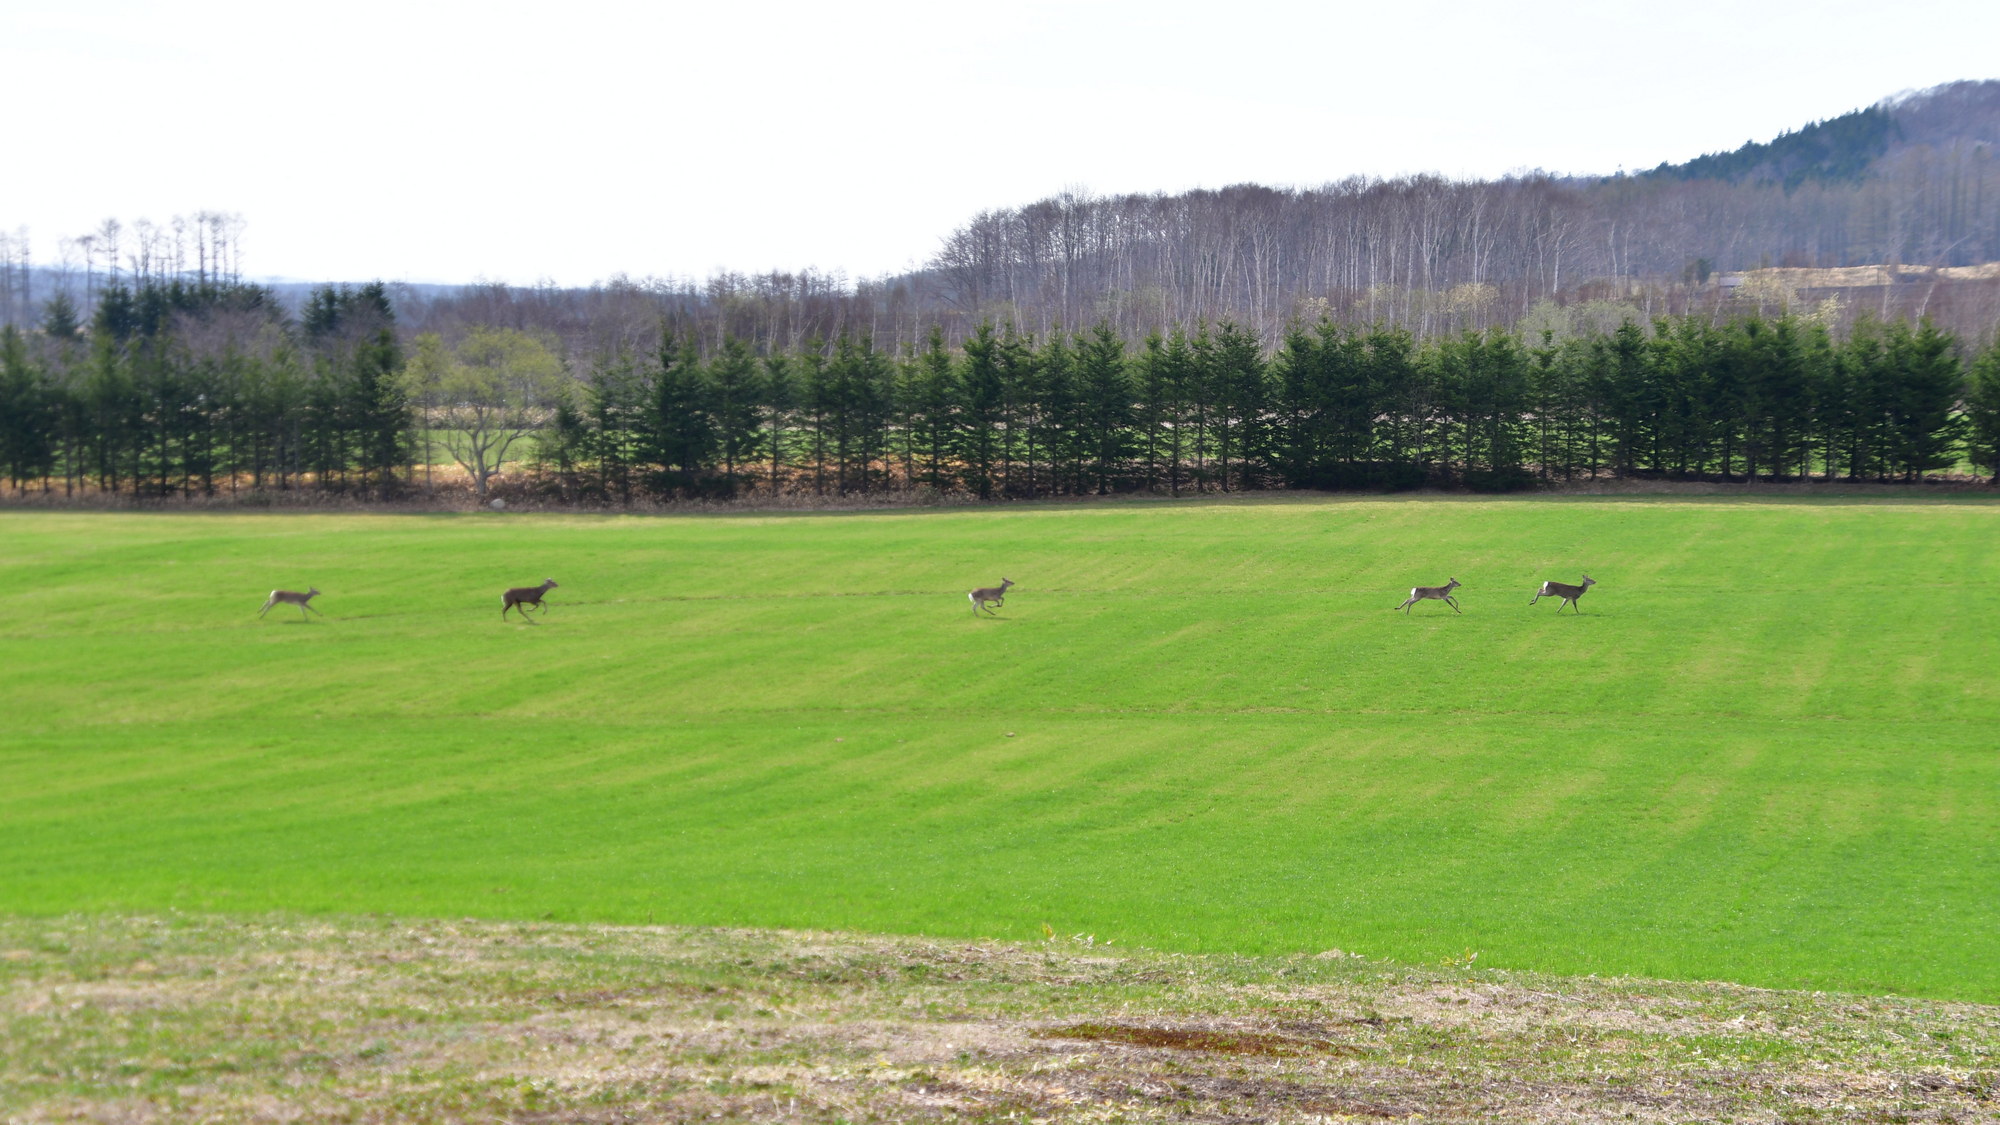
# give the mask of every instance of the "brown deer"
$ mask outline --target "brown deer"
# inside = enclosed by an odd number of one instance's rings
[[[981,608],[986,608],[989,615],[996,616],[991,607],[1004,605],[1004,597],[1007,590],[1013,584],[1011,580],[1003,577],[1001,585],[997,587],[980,588],[970,591],[968,595],[974,616],[976,617]]]
[[[546,605],[543,601],[544,593],[558,585],[553,579],[546,579],[540,586],[508,589],[503,596],[503,621],[509,610],[518,607],[523,619],[533,623],[533,619],[528,617],[528,607],[534,607],[546,611]]]
[[[1576,603],[1591,585],[1596,581],[1585,574],[1581,585],[1573,585],[1550,581],[1545,581],[1531,602],[1531,606],[1544,596],[1556,596],[1563,600],[1558,607],[1559,615],[1563,604],[1569,604],[1580,615],[1580,608]]]
[[[1395,608],[1403,611],[1408,615],[1410,606],[1421,600],[1442,600],[1457,612],[1463,613],[1457,602],[1451,595],[1451,591],[1461,585],[1455,577],[1450,578],[1447,585],[1435,587],[1418,587],[1412,588],[1409,598]]]
[[[302,619],[309,620],[305,612],[309,610],[316,615],[325,616],[308,604],[311,598],[320,594],[316,587],[310,587],[307,593],[283,590],[273,590],[257,616],[261,618],[276,604],[290,604],[298,606],[302,612]]]

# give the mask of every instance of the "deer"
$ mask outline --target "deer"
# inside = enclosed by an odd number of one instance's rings
[[[1543,596],[1556,596],[1562,600],[1558,607],[1559,615],[1563,604],[1569,604],[1580,615],[1580,608],[1577,604],[1578,600],[1596,581],[1585,574],[1581,585],[1572,585],[1546,580],[1530,603],[1531,607]]]
[[[542,598],[548,590],[557,587],[558,583],[552,579],[545,579],[541,586],[514,588],[508,589],[503,595],[503,608],[502,615],[504,620],[509,610],[518,608],[523,619],[533,623],[533,619],[528,617],[528,607],[532,606],[546,611],[546,606]]]
[[[1421,600],[1442,600],[1457,612],[1463,613],[1456,601],[1451,595],[1451,591],[1461,585],[1455,577],[1449,579],[1447,585],[1434,587],[1412,587],[1409,599],[1393,608],[1404,611],[1408,615],[1410,606]]]
[[[302,619],[307,620],[306,611],[310,610],[313,614],[325,616],[309,605],[310,599],[321,594],[315,587],[309,587],[308,593],[284,590],[273,590],[257,615],[261,618],[274,606],[280,604],[290,604],[298,606],[302,612]]]
[[[996,587],[981,588],[970,591],[968,597],[972,605],[972,614],[976,617],[981,608],[986,608],[989,615],[996,616],[991,607],[1004,605],[1004,597],[1007,590],[1013,584],[1011,580],[1003,577],[1001,585]]]

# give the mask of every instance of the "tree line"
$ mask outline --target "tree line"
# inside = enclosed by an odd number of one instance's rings
[[[65,293],[49,300],[38,332],[0,327],[0,469],[19,492],[31,486],[68,495],[87,491],[157,497],[300,487],[392,493],[409,479],[414,419],[402,375],[404,366],[390,305],[381,285],[323,289],[291,318],[264,288],[235,281],[175,279],[105,287],[86,326]]]
[[[1299,321],[1270,341],[1230,321],[1182,326],[1129,341],[1109,325],[1040,334],[984,323],[954,347],[940,330],[888,349],[861,331],[773,350],[732,335],[708,342],[663,326],[645,346],[614,346],[572,363],[550,339],[517,328],[477,326],[457,335],[402,335],[384,287],[322,288],[291,317],[263,289],[237,282],[176,279],[106,289],[86,326],[62,298],[50,301],[37,331],[0,330],[0,471],[16,491],[163,496],[303,488],[381,497],[438,485],[436,466],[456,463],[482,497],[496,477],[574,504],[795,492],[829,495],[924,489],[996,499],[1150,490],[1176,494],[1265,488],[1386,489],[1432,486],[1501,490],[1598,478],[1914,480],[1969,464],[1989,477],[2000,469],[2000,344],[1963,361],[1956,340],[1927,321],[1861,321],[1841,335],[1807,316],[1669,317],[1568,334],[1494,328],[1423,339],[1402,326]]]

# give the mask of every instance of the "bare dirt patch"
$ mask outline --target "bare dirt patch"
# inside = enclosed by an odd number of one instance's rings
[[[822,934],[510,923],[178,916],[0,919],[0,1000],[0,1121],[510,1121],[1343,1121],[2000,1121],[2000,1008],[1650,981],[1559,978],[1460,967],[1416,968],[1347,957],[1198,957],[1051,944],[1017,945]]]

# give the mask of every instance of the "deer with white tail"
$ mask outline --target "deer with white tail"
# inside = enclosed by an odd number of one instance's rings
[[[1563,604],[1571,605],[1580,615],[1580,608],[1576,604],[1590,586],[1595,585],[1595,580],[1585,574],[1581,585],[1573,585],[1552,581],[1545,581],[1530,603],[1531,607],[1542,597],[1549,596],[1558,597],[1562,600],[1558,607],[1559,615]]]
[[[313,614],[324,616],[321,612],[309,605],[310,599],[322,593],[312,586],[307,592],[302,592],[283,590],[273,590],[257,615],[262,618],[274,605],[289,604],[298,606],[302,612],[302,619],[307,620],[306,611],[310,610]]]
[[[533,624],[533,619],[527,615],[530,607],[546,611],[547,606],[542,599],[548,590],[557,587],[558,583],[552,579],[545,579],[541,586],[512,588],[504,592],[502,617],[504,621],[509,610],[518,610],[521,618]]]
[[[1463,613],[1457,602],[1451,595],[1451,591],[1462,584],[1454,577],[1449,579],[1447,585],[1432,587],[1413,587],[1406,601],[1393,608],[1409,614],[1409,607],[1422,600],[1442,600],[1456,612]]]
[[[972,612],[975,617],[983,607],[992,616],[997,616],[992,607],[1003,605],[1006,592],[1014,583],[1009,579],[1003,577],[1001,586],[975,589],[969,592],[968,597],[972,605]]]

